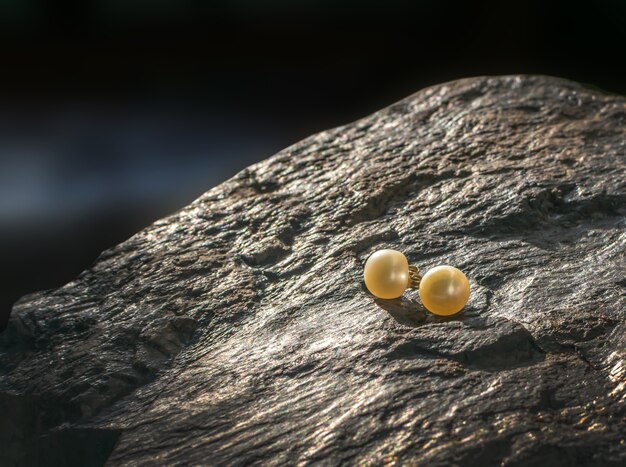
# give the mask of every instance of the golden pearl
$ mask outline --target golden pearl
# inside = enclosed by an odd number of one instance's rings
[[[468,300],[470,295],[470,284],[465,274],[458,269],[452,266],[442,265],[431,269],[423,276],[419,288],[419,296],[425,308],[434,314],[444,316],[452,315],[460,311],[464,307]]]
[[[364,280],[367,288],[374,296],[384,299],[392,299],[400,297],[407,288],[409,280],[409,266],[407,258],[402,253],[395,250],[387,249],[374,252],[367,260],[364,269]]]

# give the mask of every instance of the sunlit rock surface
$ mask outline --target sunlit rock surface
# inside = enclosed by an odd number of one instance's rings
[[[546,76],[468,79],[429,88],[360,121],[313,136],[248,169],[202,196],[194,203],[101,255],[93,267],[62,288],[25,297],[15,306],[8,330],[0,337],[0,465],[16,465],[303,464],[536,465],[623,465],[626,460],[626,189],[626,99]],[[375,301],[362,284],[362,265],[369,254],[380,248],[396,248],[424,270],[442,263],[456,266],[469,276],[473,293],[463,314],[443,320],[423,312],[415,290],[394,301]]]

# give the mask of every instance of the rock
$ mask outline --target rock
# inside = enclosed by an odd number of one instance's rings
[[[244,171],[175,214],[156,223],[100,256],[93,266],[63,288],[29,295],[16,304],[0,345],[0,465],[156,465],[306,464],[531,465],[623,465],[626,461],[626,176],[626,99],[563,80],[533,75],[468,79],[431,87],[357,122],[312,136]],[[362,283],[362,266],[370,253],[385,247],[401,250],[424,271],[439,264],[453,264],[469,276],[473,293],[463,313],[444,320],[424,312],[415,290],[394,301],[374,300]]]

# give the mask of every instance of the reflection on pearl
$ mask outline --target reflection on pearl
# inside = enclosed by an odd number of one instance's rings
[[[397,251],[389,249],[376,251],[367,260],[364,269],[364,278],[367,289],[376,297],[384,299],[392,299],[400,297],[404,292],[407,287],[409,280],[409,266],[407,258],[401,253]]]
[[[438,315],[446,316],[454,314],[458,312],[464,307],[468,300],[470,295],[470,284],[465,274],[458,269],[451,266],[443,265],[430,269],[422,278],[419,288],[419,292],[420,298],[425,308],[431,312]]]

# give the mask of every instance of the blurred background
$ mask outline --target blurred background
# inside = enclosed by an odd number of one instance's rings
[[[155,220],[183,206],[248,165],[264,158],[313,133],[354,120],[432,84],[469,76],[489,74],[536,73],[556,75],[591,84],[610,92],[626,94],[626,80],[622,69],[626,55],[626,0],[597,0],[585,2],[517,1],[453,2],[449,1],[233,0],[211,1],[169,0],[110,0],[54,2],[50,0],[0,0],[0,303],[0,326],[7,319],[12,303],[28,292],[61,286],[89,266],[101,251],[118,243]]]

